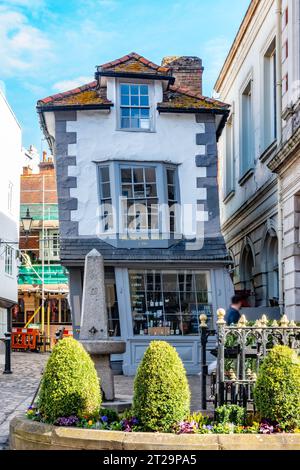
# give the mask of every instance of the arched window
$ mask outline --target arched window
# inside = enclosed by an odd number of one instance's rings
[[[255,265],[254,256],[252,248],[250,243],[246,243],[243,249],[241,254],[240,265],[240,280],[244,291],[247,296],[247,300],[250,306],[254,307],[256,306],[255,283],[254,285],[253,269]]]

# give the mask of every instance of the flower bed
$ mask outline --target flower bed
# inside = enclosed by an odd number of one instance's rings
[[[90,429],[74,427],[55,426],[27,419],[26,417],[15,417],[10,423],[10,449],[15,450],[118,450],[238,450],[300,450],[300,434],[279,433],[267,434],[185,434],[130,432]]]
[[[251,414],[245,416],[244,409],[236,405],[225,405],[216,409],[216,420],[199,412],[194,413],[175,424],[169,433],[178,435],[183,434],[274,434],[287,432],[296,434],[300,433],[300,428],[287,428],[277,422],[264,419],[259,421],[255,415]],[[87,429],[114,431],[135,432],[147,432],[136,417],[130,411],[119,415],[115,411],[107,409],[101,409],[98,417],[91,418],[87,417],[80,418],[74,415],[66,417],[60,417],[53,423],[42,418],[38,410],[31,407],[27,410],[26,415],[28,419],[42,423],[49,424],[53,424],[59,427],[73,427]]]

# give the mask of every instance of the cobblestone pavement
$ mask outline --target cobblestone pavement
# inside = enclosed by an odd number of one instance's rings
[[[8,449],[9,422],[15,416],[25,411],[30,404],[39,383],[44,366],[50,354],[29,353],[12,353],[12,367],[13,373],[9,375],[5,375],[0,372],[0,450]],[[133,388],[133,377],[126,377],[118,374],[115,378],[115,387],[116,395],[121,398],[132,398]],[[192,394],[191,409],[196,410],[200,408],[200,380],[199,376],[190,376],[189,381]]]

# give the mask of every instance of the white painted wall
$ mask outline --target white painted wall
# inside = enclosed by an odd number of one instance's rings
[[[4,96],[0,89],[0,135],[1,157],[0,188],[0,237],[1,241],[14,241],[18,242],[19,234],[20,176],[21,162],[21,129],[17,121]],[[10,302],[17,302],[17,266],[15,256],[13,258],[13,267],[12,276],[5,273],[5,244],[1,243],[0,246],[0,306],[2,298]],[[8,189],[9,183],[12,183],[12,200],[11,211],[8,207]],[[19,245],[12,245],[15,252]]]
[[[273,176],[265,164],[258,159],[264,151],[264,114],[263,105],[264,101],[263,70],[263,63],[265,53],[276,34],[276,0],[262,0],[260,4],[251,25],[248,29],[233,62],[221,87],[220,94],[220,99],[232,106],[233,118],[233,147],[235,178],[234,190],[235,194],[226,204],[222,203],[225,196],[223,176],[225,172],[226,132],[223,132],[219,141],[220,181],[220,195],[221,225],[240,207]],[[253,107],[252,111],[254,130],[254,174],[242,186],[238,182],[241,176],[240,167],[241,148],[240,141],[242,128],[241,111],[241,94],[248,81],[249,76],[252,80],[252,99]]]
[[[87,111],[77,112],[77,121],[68,121],[67,126],[67,132],[77,132],[77,144],[69,144],[68,155],[76,155],[76,167],[69,167],[69,176],[77,176],[77,188],[71,188],[71,196],[78,199],[78,211],[72,211],[72,221],[79,221],[79,235],[95,235],[99,219],[98,212],[98,195],[96,165],[92,161],[101,161],[109,159],[116,160],[167,161],[180,164],[178,172],[180,181],[180,196],[182,204],[193,204],[193,209],[196,210],[196,199],[203,199],[203,190],[196,188],[196,178],[206,176],[206,168],[197,168],[195,162],[195,156],[206,150],[200,145],[196,145],[196,133],[201,132],[201,125],[197,123],[193,114],[158,113],[155,109],[157,102],[162,102],[162,84],[158,80],[152,84],[153,89],[155,132],[140,132],[117,130],[118,106],[116,100],[116,83],[114,78],[108,78],[107,83],[107,97],[116,103],[111,112]],[[53,121],[49,113],[45,115],[52,134],[53,131]]]

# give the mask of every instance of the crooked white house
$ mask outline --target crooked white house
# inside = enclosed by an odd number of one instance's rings
[[[200,360],[199,329],[199,314],[205,312],[212,326],[217,307],[228,307],[233,290],[227,267],[230,262],[220,230],[217,176],[217,139],[221,134],[228,115],[228,106],[222,102],[202,96],[202,61],[196,57],[167,57],[159,66],[134,52],[121,58],[97,67],[94,81],[70,91],[47,97],[39,101],[37,106],[43,131],[55,158],[58,193],[61,245],[61,261],[69,272],[71,306],[74,334],[79,332],[85,255],[94,247],[104,256],[107,311],[110,335],[123,338],[127,344],[126,352],[113,360],[121,365],[125,374],[133,374],[149,342],[154,339],[164,339],[174,345],[182,358],[189,373],[198,373]]]

